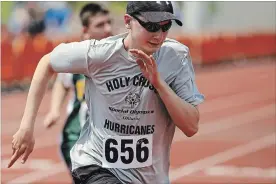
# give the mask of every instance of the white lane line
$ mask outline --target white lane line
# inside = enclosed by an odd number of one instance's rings
[[[246,124],[253,123],[257,121],[271,116],[271,117],[275,116],[275,106],[274,104],[270,104],[257,109],[235,115],[212,121],[213,122],[204,122],[206,123],[200,125],[199,130],[199,131],[194,137],[193,135],[193,139],[199,137],[218,132],[222,131],[236,127]],[[182,141],[191,139],[192,138],[188,138],[178,129],[176,129],[175,135],[172,143],[176,143]]]
[[[7,168],[7,166],[10,160],[8,159],[2,159],[1,164],[1,169],[6,171],[19,170],[25,169],[42,170],[47,171],[52,169],[53,165],[55,165],[54,161],[50,159],[30,159],[24,164],[19,163],[21,162],[15,162],[13,166],[11,168]]]
[[[265,168],[255,167],[241,167],[225,165],[218,165],[206,169],[202,172],[207,176],[224,176],[238,178],[242,177],[253,178],[267,178],[276,179],[276,167]]]
[[[246,155],[271,146],[275,144],[275,133],[272,134],[250,142],[249,143],[240,145],[227,150],[205,158],[196,161],[181,167],[175,169],[170,171],[170,178],[171,182],[175,181],[185,176],[189,175],[198,171],[206,169],[215,165],[220,164],[235,158],[244,156]]]
[[[33,182],[42,181],[42,179],[44,179],[60,173],[65,172],[67,171],[65,166],[63,162],[62,163],[58,163],[51,166],[53,167],[49,170],[45,171],[46,170],[42,171],[40,170],[26,174],[25,174],[22,176],[15,178],[8,182],[6,183],[9,184],[29,184]]]

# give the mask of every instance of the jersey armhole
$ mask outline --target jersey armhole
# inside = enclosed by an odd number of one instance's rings
[[[89,47],[86,54],[86,66],[87,64],[86,71],[87,69],[86,73],[87,71],[87,75],[85,74],[86,77],[92,79],[91,74],[89,68],[89,60],[88,62],[89,58],[88,55],[92,47],[93,49],[94,46],[96,41],[97,40],[94,39],[90,40],[90,42]],[[92,43],[93,41],[93,45]]]

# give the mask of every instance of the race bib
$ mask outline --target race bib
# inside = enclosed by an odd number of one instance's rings
[[[148,135],[134,136],[112,136],[108,137],[103,140],[103,158],[102,167],[107,168],[121,168],[123,169],[144,167],[152,165],[152,134]]]

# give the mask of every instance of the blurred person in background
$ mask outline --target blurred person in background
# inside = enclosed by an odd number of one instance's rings
[[[11,10],[10,16],[8,19],[7,23],[7,27],[9,32],[16,36],[20,35],[22,33],[26,33],[28,29],[28,27],[31,22],[31,18],[28,6],[29,6],[29,2],[15,2]]]
[[[37,11],[37,8],[36,8],[32,7],[34,8],[29,8],[30,22],[27,28],[27,31],[31,37],[37,36],[36,35],[44,32],[45,30],[45,24],[44,17],[44,13]]]
[[[67,2],[36,2],[31,1],[27,2],[14,2],[14,3],[8,23],[8,30],[15,35],[18,35],[26,33],[32,37],[38,34],[43,33],[51,37],[62,34],[66,32],[68,22],[70,19],[72,13],[70,8]]]
[[[78,139],[82,128],[87,118],[87,106],[84,100],[85,76],[80,74],[60,73],[57,78],[53,87],[52,93],[51,108],[44,121],[45,127],[49,128],[58,122],[61,115],[61,108],[65,98],[71,88],[75,92],[67,107],[68,116],[65,123],[62,133],[62,140],[60,148],[61,148],[62,155],[69,170],[71,167],[70,150]],[[82,8],[79,15],[82,25],[83,29],[82,40],[95,39],[99,40],[107,37],[112,35],[111,24],[111,19],[109,13],[109,11],[100,5],[95,3],[89,3]]]
[[[70,21],[72,20],[73,12],[71,7],[69,3],[65,1],[40,1],[42,2],[37,2],[37,5],[39,8],[44,10],[44,21],[43,19],[46,28],[45,30],[45,34],[48,38],[49,39],[55,39],[58,37],[62,37],[67,34],[71,31],[69,25]]]
[[[83,127],[80,137],[71,150],[72,174],[75,182],[81,184],[119,184],[123,183],[150,184],[169,183],[170,150],[176,126],[189,138],[198,132],[198,125],[200,117],[198,107],[204,100],[204,96],[198,91],[195,79],[195,75],[189,50],[186,46],[172,39],[166,38],[174,20],[180,27],[183,23],[175,17],[171,1],[129,1],[123,23],[129,32],[100,40],[93,39],[80,42],[64,43],[59,45],[50,53],[45,55],[40,61],[34,74],[27,100],[25,111],[18,131],[14,134],[12,144],[13,154],[7,167],[11,167],[18,158],[22,156],[22,164],[26,161],[34,146],[34,127],[36,115],[48,83],[51,76],[56,73],[79,73],[85,75],[85,98],[89,111],[89,119]]]

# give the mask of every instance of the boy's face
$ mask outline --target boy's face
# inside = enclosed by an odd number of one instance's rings
[[[89,25],[84,29],[86,30],[84,34],[87,39],[95,39],[99,40],[110,36],[112,35],[112,22],[110,17],[109,14],[98,13],[95,15],[90,17],[89,20]]]
[[[160,48],[167,36],[168,32],[169,31],[164,32],[160,29],[159,31],[155,32],[150,32],[145,29],[136,19],[128,15],[131,20],[130,21],[130,26],[129,30],[131,35],[132,40],[132,44],[135,48],[143,50],[146,53],[150,55],[151,54],[155,52]],[[138,17],[140,21],[147,22],[147,20],[141,16],[137,15],[137,19]],[[164,21],[157,24],[162,25],[168,24],[171,22],[169,21]]]

